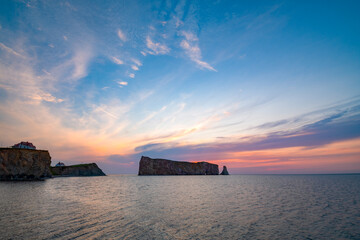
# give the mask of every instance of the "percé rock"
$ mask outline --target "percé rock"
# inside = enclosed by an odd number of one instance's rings
[[[13,148],[0,148],[0,180],[40,180],[52,177],[50,169],[51,159],[49,152],[45,150],[19,149]]]
[[[68,176],[106,176],[104,172],[98,167],[96,163],[91,163],[89,164],[84,164],[65,166],[59,166],[51,167],[51,171],[53,175],[54,176],[59,176],[63,177]]]
[[[219,173],[218,165],[205,162],[199,162],[195,163],[175,161],[163,159],[154,159],[147,157],[142,156],[139,165],[139,175],[218,175]]]
[[[228,170],[227,172],[227,167],[225,166],[223,166],[223,169],[220,175],[229,175]]]

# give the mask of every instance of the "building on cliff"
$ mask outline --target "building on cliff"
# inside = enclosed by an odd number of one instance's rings
[[[22,142],[18,143],[12,146],[12,148],[28,149],[31,149],[36,150],[36,148],[32,143],[28,142]]]
[[[56,167],[61,167],[66,165],[62,162],[58,162],[55,166]]]

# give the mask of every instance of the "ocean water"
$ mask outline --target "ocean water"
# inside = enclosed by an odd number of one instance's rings
[[[116,175],[118,176],[57,178],[39,182],[0,182],[0,239],[6,239],[360,239],[360,175],[241,175],[219,176],[152,176]]]

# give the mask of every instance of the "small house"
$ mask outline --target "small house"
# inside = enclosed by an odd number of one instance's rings
[[[66,165],[62,162],[59,162],[54,166],[57,167],[65,166]]]
[[[36,150],[36,148],[32,143],[28,142],[20,142],[20,143],[13,145],[12,148],[16,148],[27,149],[31,149]]]

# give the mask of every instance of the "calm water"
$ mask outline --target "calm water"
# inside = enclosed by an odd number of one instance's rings
[[[12,239],[360,239],[360,175],[242,175],[220,176],[149,176],[121,175],[107,177],[57,178],[39,182],[0,182],[0,239]]]

